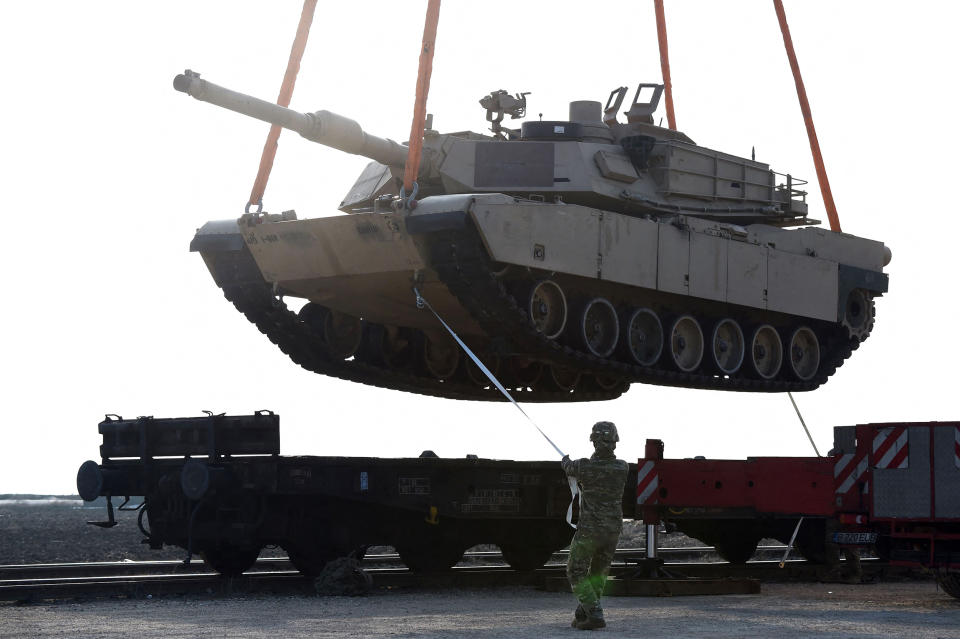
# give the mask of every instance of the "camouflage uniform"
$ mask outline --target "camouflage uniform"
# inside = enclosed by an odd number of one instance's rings
[[[579,603],[573,624],[576,628],[591,629],[605,626],[600,599],[622,527],[622,501],[628,469],[627,463],[616,458],[614,451],[618,438],[615,426],[609,422],[597,422],[590,437],[595,449],[593,456],[573,461],[566,455],[561,462],[566,475],[576,479],[580,490],[580,513],[577,531],[571,543],[567,571],[568,578]]]

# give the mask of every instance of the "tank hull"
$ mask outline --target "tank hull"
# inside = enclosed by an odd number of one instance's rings
[[[459,355],[433,314],[417,306],[415,286],[444,320],[526,401],[573,401],[614,398],[635,382],[748,391],[804,391],[820,386],[871,331],[874,297],[886,292],[885,247],[879,242],[812,228],[788,230],[761,225],[743,227],[685,216],[654,220],[577,205],[525,200],[498,193],[425,197],[412,212],[366,213],[306,220],[246,217],[237,222],[210,223],[199,231],[191,248],[200,251],[217,281],[231,300],[259,289],[259,299],[237,304],[263,330],[267,321],[243,305],[261,306],[268,313],[279,313],[277,295],[310,301],[298,316],[284,308],[287,340],[315,353],[299,359],[317,359],[331,342],[348,348],[335,349],[333,369],[352,369],[351,379],[416,392],[462,398],[498,400],[501,395]],[[755,353],[779,349],[777,368]],[[546,319],[563,324],[554,332],[539,315],[544,306]],[[638,334],[645,343],[646,360],[635,342]],[[661,341],[655,358],[648,345]]]

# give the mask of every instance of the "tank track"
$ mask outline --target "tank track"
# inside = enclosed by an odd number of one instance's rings
[[[533,327],[525,312],[494,274],[496,269],[492,265],[476,229],[469,221],[464,229],[432,233],[426,236],[430,263],[446,286],[488,335],[505,336],[514,350],[553,364],[622,379],[624,387],[636,382],[660,385],[747,392],[801,392],[815,389],[826,381],[860,344],[858,339],[841,337],[839,327],[827,345],[829,356],[821,365],[818,375],[809,381],[768,380],[685,372],[654,366],[641,366],[597,357],[589,353],[547,338]],[[579,388],[569,393],[571,400],[578,399],[581,392]]]
[[[498,390],[452,380],[443,381],[417,374],[407,369],[394,369],[355,357],[346,361],[332,356],[321,336],[314,328],[304,322],[275,295],[270,285],[261,278],[249,253],[245,249],[241,251],[218,252],[212,256],[215,261],[216,281],[226,298],[273,343],[293,361],[308,371],[349,381],[385,388],[450,399],[484,401],[506,401]],[[535,402],[595,401],[616,399],[626,387],[607,391],[599,389],[581,394],[532,388],[510,389],[516,401]]]

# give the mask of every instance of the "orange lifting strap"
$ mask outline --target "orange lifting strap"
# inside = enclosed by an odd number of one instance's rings
[[[440,7],[440,0],[429,0],[427,9],[420,57],[413,117],[409,141],[409,149],[404,174],[403,189],[406,196],[412,198],[422,154],[422,147],[426,116],[426,104],[429,88]]]
[[[317,0],[305,0],[300,20],[277,102],[278,105],[285,107],[289,106],[298,72],[317,4]],[[281,130],[280,125],[272,125],[264,146],[258,171],[247,206],[247,212],[254,205],[258,207],[258,213],[262,206],[262,199],[273,164],[277,149],[277,144]]]
[[[676,130],[676,126],[672,93],[672,86],[670,73],[668,49],[666,26],[665,21],[663,0],[654,0],[661,64],[665,96],[668,125],[670,129]]]
[[[831,230],[837,232],[841,231],[839,220],[821,153],[810,109],[786,18],[782,0],[773,0],[774,7],[778,18],[787,54],[795,81],[798,97],[806,128],[820,188],[830,225]]]

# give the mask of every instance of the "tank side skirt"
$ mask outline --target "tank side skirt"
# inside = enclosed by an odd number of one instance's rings
[[[809,381],[762,380],[679,372],[654,366],[641,366],[597,357],[546,337],[532,326],[514,298],[493,274],[494,270],[475,227],[471,224],[465,228],[427,235],[429,255],[428,260],[435,269],[441,280],[488,335],[505,336],[518,352],[529,353],[552,364],[623,378],[625,383],[640,382],[671,386],[744,391],[777,392],[790,391],[797,392],[813,390],[827,380],[859,344],[856,340],[843,340],[821,367],[819,374]],[[568,395],[577,396],[578,389]]]

